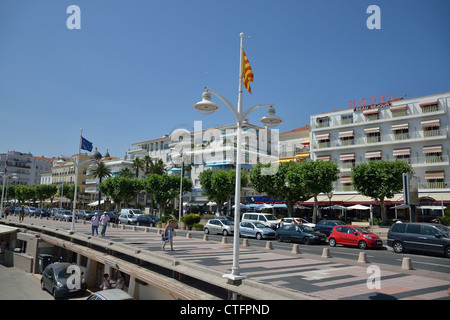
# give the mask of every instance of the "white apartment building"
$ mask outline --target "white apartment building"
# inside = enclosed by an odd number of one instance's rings
[[[45,157],[36,157],[29,153],[24,153],[16,151],[8,151],[10,152],[0,154],[0,167],[3,173],[6,167],[9,176],[13,174],[19,179],[12,180],[7,184],[24,185],[29,185],[40,184],[41,179],[41,175],[43,172],[47,172],[51,170],[53,160]],[[3,183],[0,180],[0,185]]]
[[[185,146],[182,150],[185,154],[183,158],[185,165],[185,176],[190,178],[193,184],[192,191],[184,195],[183,201],[186,206],[201,206],[206,205],[208,201],[200,184],[199,176],[202,171],[207,169],[218,170],[230,170],[235,168],[236,148],[236,124],[229,125],[206,129],[197,128],[193,130],[175,131],[169,135],[164,135],[160,138],[134,143],[135,148],[127,151],[131,158],[138,157],[143,158],[148,155],[154,160],[162,159],[168,172],[174,174],[181,174],[179,152],[173,150],[177,142],[184,139]],[[277,131],[272,132],[244,121],[242,132],[242,141],[243,147],[241,168],[248,173],[258,162],[267,162],[277,156],[278,136]],[[241,194],[242,200],[255,194],[251,188],[243,188]],[[180,139],[180,132],[186,135]]]
[[[370,200],[357,195],[351,183],[351,169],[359,163],[368,161],[401,159],[410,163],[418,179],[419,187],[419,197],[430,197],[435,199],[437,203],[450,204],[450,168],[449,164],[450,150],[449,130],[450,120],[450,92],[406,99],[393,99],[386,102],[383,95],[380,102],[356,107],[354,102],[350,108],[310,116],[311,160],[330,160],[337,164],[341,170],[340,180],[335,183],[333,201],[357,201]],[[394,205],[404,201],[401,194],[392,199]],[[329,201],[325,195],[323,201]]]

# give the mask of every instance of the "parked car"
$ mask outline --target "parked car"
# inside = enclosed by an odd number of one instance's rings
[[[131,213],[122,213],[119,217],[119,223],[122,224],[136,224],[137,222],[137,216]]]
[[[56,219],[59,219],[65,221],[72,221],[72,211],[68,210],[58,210],[58,211],[55,216]]]
[[[353,246],[357,246],[361,249],[374,248],[378,248],[383,247],[382,240],[376,235],[372,233],[366,229],[354,226],[348,225],[341,225],[339,226],[335,226],[329,236],[328,239],[330,246],[336,246],[337,244]]]
[[[73,264],[64,262],[61,263],[58,262],[47,265],[42,274],[41,281],[41,290],[48,290],[54,297],[56,299],[66,296],[78,293],[82,293],[86,291],[87,287],[83,277],[81,277],[80,282],[80,288],[70,289],[67,286],[67,282],[69,278],[72,274],[69,271],[69,274],[67,268]]]
[[[221,219],[212,219],[208,220],[204,228],[204,232],[205,234],[216,233],[222,234],[225,236],[234,234],[234,224],[227,220]]]
[[[140,209],[130,208],[128,209],[121,209],[121,214],[130,214],[139,215],[144,214]]]
[[[240,236],[249,237],[253,237],[259,240],[264,239],[268,239],[275,238],[275,231],[271,228],[266,227],[266,226],[259,222],[241,222],[240,225]]]
[[[93,293],[85,300],[135,300],[135,299],[122,289],[107,289],[109,290],[104,290]]]
[[[25,216],[30,216],[30,217],[34,215],[36,211],[36,208],[34,207],[25,207],[24,209],[25,213],[24,211]]]
[[[141,214],[143,215],[138,215],[137,218],[136,222],[138,226],[146,226],[153,227],[157,224],[156,223],[160,221],[160,218],[157,217],[153,215]]]
[[[275,217],[274,215],[266,213],[244,213],[241,220],[243,222],[259,222],[268,227],[273,229],[276,230],[280,220]]]
[[[291,224],[289,225],[284,225],[276,231],[276,236],[277,240],[281,242],[286,241],[298,242],[303,243],[308,245],[311,244],[321,244],[326,242],[326,235],[320,232],[316,232],[311,228],[305,225],[299,225]]]
[[[81,219],[90,220],[89,216],[90,216],[91,211],[89,210],[79,210],[77,216],[78,219]]]
[[[327,237],[328,237],[335,226],[340,225],[346,225],[346,223],[342,221],[338,220],[320,220],[316,225],[314,229],[316,231],[318,231],[327,235]]]
[[[423,223],[394,223],[391,227],[388,232],[387,244],[397,253],[401,253],[407,250],[414,250],[444,254],[446,257],[450,258],[450,234],[449,229],[437,224]]]
[[[309,222],[305,219],[301,218],[297,218],[296,217],[292,218],[283,218],[283,223],[286,224],[292,224],[295,219],[295,222],[300,225],[305,225],[310,227],[314,229],[315,228],[315,224]]]
[[[48,217],[50,214],[46,209],[42,208],[37,208],[34,214],[35,216],[44,217]]]

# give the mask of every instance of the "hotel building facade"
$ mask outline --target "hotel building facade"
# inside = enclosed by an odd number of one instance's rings
[[[437,205],[450,204],[450,167],[449,163],[450,151],[449,129],[450,119],[450,92],[406,99],[392,99],[384,102],[384,96],[380,97],[381,102],[356,107],[353,100],[350,108],[310,116],[311,160],[332,161],[338,165],[340,170],[340,179],[334,183],[332,201],[336,204],[376,204],[375,200],[359,195],[353,188],[351,178],[351,169],[360,163],[370,161],[385,160],[392,161],[397,159],[410,163],[418,180],[419,198],[434,199]],[[386,199],[388,204],[403,204],[403,194],[398,194],[392,199]],[[328,202],[330,198],[325,195],[319,200]]]

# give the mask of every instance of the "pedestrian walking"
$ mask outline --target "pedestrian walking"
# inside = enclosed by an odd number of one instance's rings
[[[104,211],[104,213],[100,218],[100,223],[102,227],[101,234],[102,237],[104,237],[106,232],[106,230],[109,220],[110,222],[110,217],[108,215],[106,211]]]
[[[7,205],[4,211],[4,215],[5,219],[7,218],[10,213],[9,207]]]
[[[173,246],[173,237],[175,233],[174,229],[173,228],[173,220],[169,220],[169,221],[164,230],[164,232],[162,235],[162,244],[163,242],[161,249],[164,250],[165,250],[165,245],[168,243],[166,242],[170,242],[171,250],[174,251]]]
[[[23,222],[24,218],[24,206],[22,206],[19,210],[19,222]]]
[[[98,235],[98,230],[99,222],[98,215],[96,212],[91,220],[92,230],[92,236],[94,236],[94,232],[95,230],[97,237]]]

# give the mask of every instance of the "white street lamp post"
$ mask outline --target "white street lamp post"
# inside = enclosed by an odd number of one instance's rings
[[[241,137],[242,121],[252,112],[262,107],[270,106],[268,117],[263,117],[260,121],[267,125],[272,127],[282,122],[283,120],[275,116],[275,109],[273,108],[273,104],[262,104],[253,106],[243,111],[242,100],[243,74],[242,70],[243,56],[243,42],[244,34],[240,33],[240,63],[238,101],[238,108],[237,110],[229,101],[219,94],[208,88],[205,88],[205,91],[202,96],[202,101],[195,104],[193,107],[204,114],[210,114],[220,108],[219,106],[211,101],[211,93],[212,93],[224,102],[232,112],[237,122],[237,147],[236,170],[235,197],[235,215],[233,249],[233,264],[231,274],[226,274],[222,276],[231,280],[238,280],[245,279],[246,276],[240,274],[239,263],[239,232],[240,210],[241,167]]]
[[[4,173],[0,173],[3,175],[2,192],[0,206],[0,219],[3,213],[3,209],[4,197],[5,189],[7,186],[7,179],[10,178],[14,179],[14,180],[18,179],[18,178],[15,173],[8,175],[6,173],[6,168]]]

